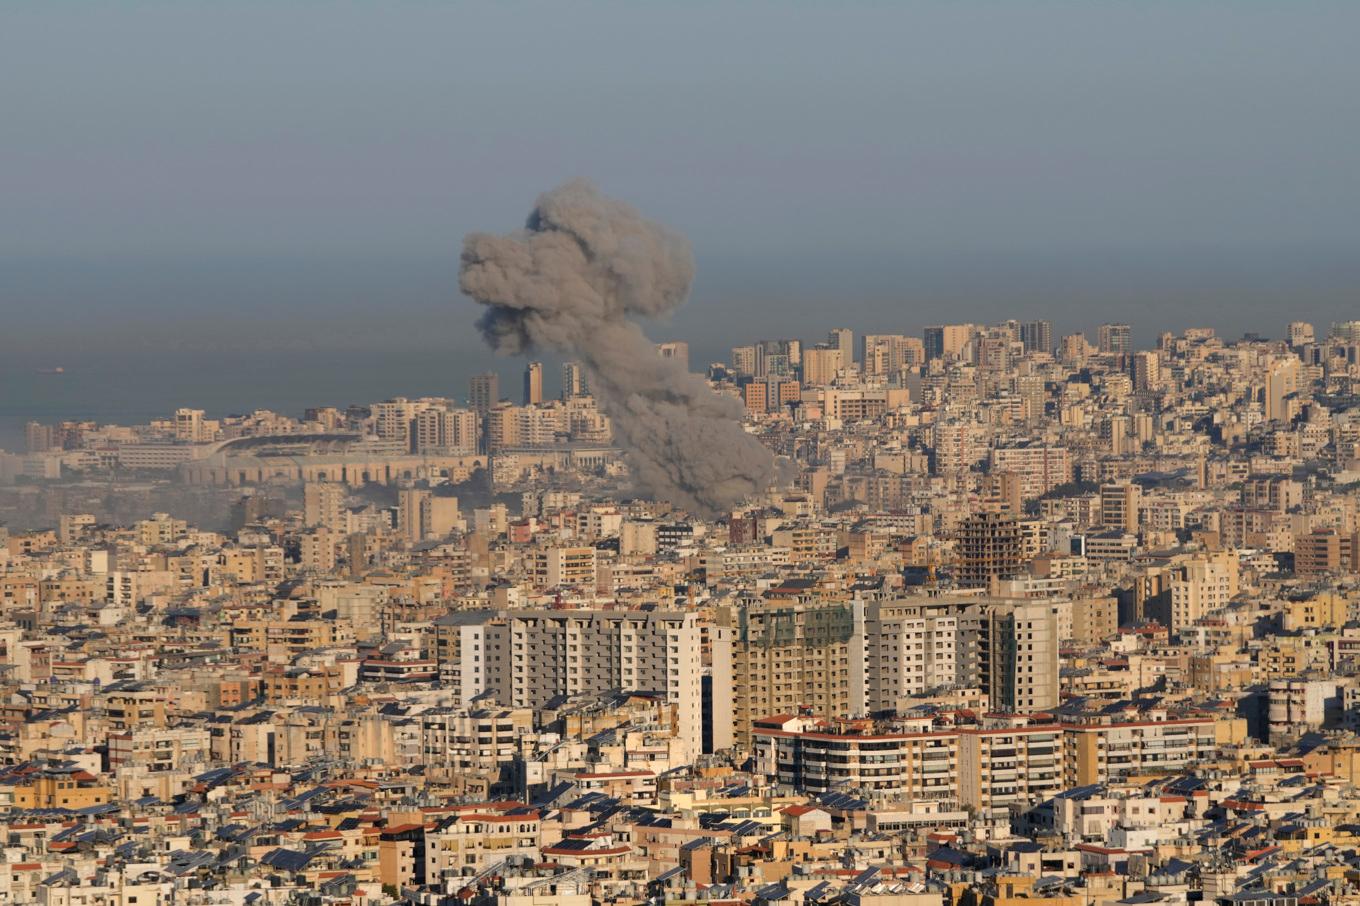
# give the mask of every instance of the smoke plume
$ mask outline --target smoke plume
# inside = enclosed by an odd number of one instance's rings
[[[631,316],[661,317],[679,307],[688,297],[694,266],[691,248],[682,237],[644,218],[629,206],[600,195],[587,181],[573,181],[541,196],[524,229],[504,236],[475,233],[465,238],[459,282],[464,293],[488,308],[478,324],[488,343],[500,353],[519,354],[546,347],[579,358],[588,373],[593,394],[613,424],[616,442],[624,449],[638,483],[647,493],[703,514],[723,511],[767,487],[777,474],[773,455],[741,426],[743,408],[737,400],[716,394],[701,376],[688,372],[678,360],[662,358]]]

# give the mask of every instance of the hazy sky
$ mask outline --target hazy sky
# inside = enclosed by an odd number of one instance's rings
[[[462,391],[465,375],[488,361],[471,331],[475,307],[455,297],[456,252],[465,231],[516,226],[541,190],[580,174],[692,237],[701,275],[691,307],[654,333],[689,337],[703,359],[754,335],[819,335],[830,325],[907,332],[936,321],[1052,317],[1060,331],[1126,318],[1145,340],[1158,328],[1199,324],[1277,334],[1292,316],[1326,321],[1360,314],[1360,3],[1176,0],[954,3],[568,2],[109,2],[8,2],[0,10],[0,377],[9,381],[0,415],[77,403],[75,389],[19,377],[45,362],[78,365],[134,411],[155,387],[169,400],[221,391],[209,404],[340,402],[374,393]]]

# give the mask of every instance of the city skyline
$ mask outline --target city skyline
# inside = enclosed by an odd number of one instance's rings
[[[1283,306],[1318,325],[1349,318],[1360,288],[1355,182],[1350,176],[1353,58],[1343,37],[1360,27],[1360,10],[1344,4],[1080,4],[1044,2],[980,12],[934,4],[848,3],[781,16],[771,4],[712,7],[693,17],[660,3],[643,9],[606,3],[532,6],[543,27],[524,35],[519,17],[496,4],[416,5],[402,18],[346,8],[317,21],[296,4],[245,4],[233,11],[143,3],[65,10],[47,3],[6,9],[0,75],[27,90],[5,99],[10,151],[0,184],[9,215],[0,221],[0,368],[6,419],[162,408],[174,403],[158,376],[170,371],[203,383],[188,396],[224,410],[297,386],[279,407],[330,395],[353,398],[436,391],[450,369],[454,385],[491,362],[469,334],[475,314],[452,297],[458,239],[471,228],[510,228],[537,188],[582,175],[693,238],[698,264],[694,297],[654,338],[688,340],[701,363],[774,316],[793,335],[824,328],[827,306],[856,331],[914,330],[939,321],[1048,317],[1059,331],[1121,318],[1177,330],[1203,323],[1229,336],[1266,328]],[[108,396],[81,411],[30,372],[79,362],[95,372],[75,397]],[[504,46],[530,50],[554,89],[505,64]],[[239,384],[239,397],[207,399]],[[376,64],[353,72],[355,54]],[[809,72],[804,59],[835,61]]]
[[[0,509],[0,904],[18,906],[1360,906],[1360,183],[1359,4],[1342,0],[1007,0],[806,0],[393,0],[387,3],[121,1],[0,5]]]
[[[469,342],[464,364],[450,368],[441,353],[432,353],[428,362],[412,362],[410,356],[394,357],[375,366],[369,376],[337,382],[329,369],[317,376],[316,385],[304,384],[296,388],[280,388],[273,375],[248,368],[232,372],[225,387],[219,374],[203,375],[201,385],[167,386],[163,379],[164,369],[157,366],[142,374],[121,367],[115,372],[119,379],[139,378],[143,383],[130,391],[116,384],[111,395],[107,367],[84,368],[59,357],[35,357],[28,361],[9,361],[4,377],[16,393],[0,404],[0,450],[22,450],[24,425],[29,421],[90,420],[113,422],[152,418],[185,406],[202,408],[214,415],[242,414],[258,407],[295,415],[310,406],[347,406],[400,396],[411,397],[452,395],[465,399],[468,382],[475,373],[493,372],[499,375],[502,398],[518,397],[523,365],[535,359],[532,355],[510,362],[485,350],[479,343]],[[726,361],[733,346],[730,339],[692,344],[690,368],[701,371],[710,363]],[[561,388],[560,359],[551,355],[541,357],[550,364],[542,381],[546,397],[557,396]],[[1139,318],[1127,319],[1137,350],[1151,347],[1159,331],[1141,327]],[[1100,324],[1092,324],[1080,332],[1062,328],[1062,322],[1051,322],[1054,344],[1066,333],[1081,332],[1095,344]],[[1263,323],[1261,330],[1246,330],[1264,338],[1285,339],[1284,325]],[[814,330],[797,339],[818,342],[822,333],[839,325],[829,323],[820,331]],[[883,325],[878,333],[900,332],[920,336],[927,324],[913,332]],[[346,396],[330,392],[326,388],[340,382],[351,388]],[[316,353],[324,368],[335,365],[331,353]],[[861,330],[850,328],[857,340],[865,335]],[[1048,319],[1040,317],[1014,319],[1022,322]],[[676,336],[673,332],[661,329],[657,335]],[[129,396],[144,402],[129,405]],[[350,371],[352,366],[336,367],[336,371]],[[743,341],[756,340],[754,333]],[[62,374],[49,373],[59,367]]]

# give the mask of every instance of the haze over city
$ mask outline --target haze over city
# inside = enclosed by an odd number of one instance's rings
[[[471,228],[508,228],[541,188],[584,176],[693,238],[698,266],[694,300],[655,335],[689,340],[699,361],[720,359],[729,340],[777,317],[786,333],[823,331],[832,319],[862,331],[912,330],[950,318],[1046,317],[1065,330],[1129,319],[1142,343],[1162,329],[1208,324],[1229,335],[1268,331],[1282,306],[1320,323],[1346,318],[1360,280],[1353,153],[1358,131],[1352,42],[1360,11],[1346,3],[1020,3],[974,8],[940,3],[753,4],[403,4],[400,14],[358,4],[138,4],[10,4],[0,34],[0,74],[5,80],[5,164],[0,170],[0,305],[7,325],[0,364],[7,441],[26,417],[142,413],[191,402],[221,412],[448,390],[493,363],[468,331],[473,315],[451,295],[458,239]],[[30,380],[35,369],[66,366],[64,381]]]
[[[541,2],[137,2],[0,6],[0,904],[18,906],[1360,906],[1360,142],[1360,6],[1318,2]]]

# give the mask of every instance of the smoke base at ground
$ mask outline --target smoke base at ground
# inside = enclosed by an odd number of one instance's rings
[[[463,292],[487,308],[478,325],[492,349],[511,356],[549,348],[578,357],[590,376],[592,390],[614,427],[616,441],[627,455],[637,483],[646,492],[692,511],[711,514],[725,511],[766,489],[778,476],[775,457],[741,426],[743,410],[739,400],[716,393],[701,376],[689,372],[676,360],[662,358],[631,316],[654,317],[667,315],[686,301],[695,271],[692,253],[684,238],[644,218],[631,207],[605,197],[584,181],[573,181],[540,197],[524,229],[504,236],[476,233],[466,237],[459,280]]]

